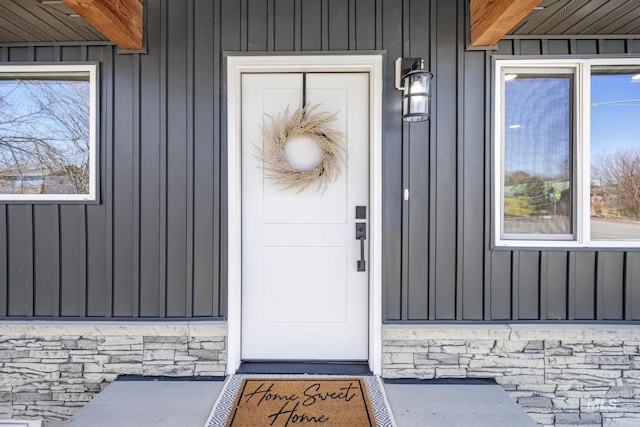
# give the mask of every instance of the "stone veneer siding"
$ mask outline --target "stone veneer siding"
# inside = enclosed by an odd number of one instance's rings
[[[535,421],[544,426],[603,426],[607,427],[640,426],[640,327],[624,325],[472,325],[384,325],[383,330],[383,378],[494,378],[523,408]]]
[[[18,322],[0,322],[0,419],[29,419],[62,420],[69,418],[119,375],[170,376],[225,376],[227,354],[227,322],[80,322],[40,321]]]

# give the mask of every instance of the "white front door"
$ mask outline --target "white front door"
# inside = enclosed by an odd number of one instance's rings
[[[242,302],[241,355],[244,360],[368,360],[369,262],[365,271],[359,271],[357,262],[361,257],[361,242],[356,239],[356,223],[369,223],[369,73],[320,73],[310,72],[305,75],[301,73],[243,73],[241,77],[242,187]],[[268,121],[266,114],[277,117],[289,106],[290,113],[303,104],[303,88],[307,105],[321,104],[317,111],[338,112],[337,120],[327,125],[344,132],[347,151],[341,175],[322,192],[314,184],[300,193],[293,189],[284,189],[266,177],[258,147],[263,147],[261,126]],[[323,155],[315,143],[303,139],[290,142],[286,157],[295,164],[314,163]],[[367,218],[356,219],[356,206],[362,207],[359,215]],[[368,240],[364,241],[365,260],[368,255]]]

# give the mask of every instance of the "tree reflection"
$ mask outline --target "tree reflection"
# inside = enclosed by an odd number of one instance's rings
[[[591,215],[603,218],[623,218],[636,220],[640,219],[640,149],[618,149],[612,152],[606,152],[599,155],[592,165],[591,198]]]
[[[0,80],[0,193],[27,194],[89,194],[90,131],[89,82],[84,80],[71,80],[47,79],[39,80],[26,79],[22,80]]]

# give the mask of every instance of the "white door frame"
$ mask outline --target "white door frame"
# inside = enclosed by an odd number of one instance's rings
[[[375,375],[380,375],[382,366],[382,282],[381,265],[382,241],[382,110],[383,54],[349,54],[345,55],[292,55],[286,56],[266,55],[254,56],[242,55],[226,57],[227,83],[227,129],[228,229],[227,245],[228,261],[228,301],[227,374],[235,373],[241,362],[241,329],[242,237],[241,134],[241,74],[248,72],[367,72],[370,76],[370,173],[369,196],[370,200],[369,235],[369,367]]]

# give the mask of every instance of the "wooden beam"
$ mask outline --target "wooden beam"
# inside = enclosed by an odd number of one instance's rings
[[[540,0],[470,0],[470,30],[471,46],[490,46],[494,45],[510,30],[519,22],[536,6],[542,1]]]
[[[78,14],[90,24],[102,33],[119,47],[123,49],[135,50],[142,49],[143,45],[143,6],[140,0],[63,0],[64,3]]]

